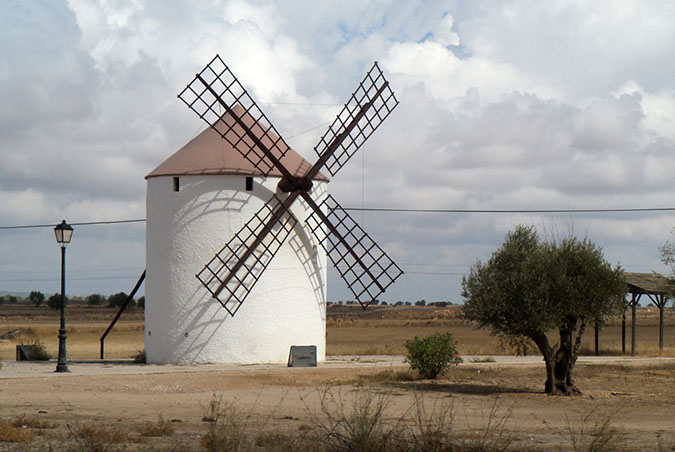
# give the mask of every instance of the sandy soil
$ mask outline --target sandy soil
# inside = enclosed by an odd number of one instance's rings
[[[607,415],[621,434],[626,450],[654,450],[659,437],[667,448],[675,446],[675,358],[661,358],[583,357],[578,365],[578,383],[585,392],[581,397],[549,397],[542,392],[543,368],[540,357],[495,357],[495,363],[472,363],[471,357],[438,382],[420,381],[381,381],[382,372],[404,370],[401,357],[335,357],[316,368],[288,368],[281,366],[235,366],[229,365],[171,366],[136,365],[126,361],[71,362],[69,374],[54,374],[55,363],[5,362],[0,372],[0,417],[6,420],[33,416],[49,428],[34,428],[33,440],[24,444],[0,442],[0,450],[35,449],[65,441],[77,426],[97,424],[127,432],[126,448],[170,447],[176,450],[193,450],[208,427],[204,420],[212,400],[220,399],[246,418],[251,432],[262,429],[298,432],[311,428],[314,416],[319,414],[319,397],[328,385],[349,404],[359,389],[356,382],[363,381],[371,385],[388,400],[387,421],[396,423],[403,416],[409,416],[416,399],[423,396],[427,409],[442,409],[452,413],[453,431],[461,435],[480,435],[497,420],[504,420],[504,431],[494,433],[512,438],[517,445],[545,450],[570,450],[570,428],[592,430],[594,423]],[[142,423],[156,421],[160,415],[177,429],[171,437],[144,438],[138,433]]]

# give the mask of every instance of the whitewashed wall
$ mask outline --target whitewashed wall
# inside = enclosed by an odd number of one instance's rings
[[[245,192],[245,177],[234,175],[180,176],[180,191],[173,191],[173,177],[155,177],[147,180],[147,221],[145,337],[147,363],[286,363],[291,345],[317,345],[317,360],[325,361],[326,254],[303,221],[310,212],[302,199],[297,199],[291,210],[299,222],[234,317],[230,316],[202,285],[195,276],[204,266],[276,190],[278,178],[254,178],[254,190]],[[326,195],[326,183],[314,181],[313,198],[320,201]]]

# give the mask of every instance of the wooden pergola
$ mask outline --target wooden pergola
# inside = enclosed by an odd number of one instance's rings
[[[664,310],[667,302],[670,296],[673,292],[673,287],[671,281],[661,275],[653,273],[641,273],[623,272],[628,286],[628,293],[631,294],[631,299],[627,303],[626,308],[630,307],[632,315],[631,324],[632,329],[631,346],[631,355],[634,356],[636,352],[636,307],[642,295],[647,295],[650,300],[659,308],[659,349],[663,350],[664,328]],[[625,353],[625,329],[626,317],[624,312],[622,319],[622,352]]]

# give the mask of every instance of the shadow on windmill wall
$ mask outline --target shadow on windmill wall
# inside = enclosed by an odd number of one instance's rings
[[[180,192],[176,193],[179,202],[189,200],[185,204],[183,215],[174,218],[172,229],[176,235],[181,232],[197,220],[211,214],[227,211],[240,213],[244,206],[248,204],[253,197],[258,197],[263,203],[261,195],[262,189],[255,192],[247,192],[243,190],[245,179],[241,176],[221,175],[223,176],[210,176],[206,179],[191,180],[187,178]],[[237,182],[241,182],[242,187],[236,187]],[[258,187],[263,188],[259,183]]]

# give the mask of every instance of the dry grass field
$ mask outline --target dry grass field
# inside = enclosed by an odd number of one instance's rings
[[[160,369],[146,373],[50,375],[6,378],[0,368],[0,451],[209,450],[356,450],[551,451],[675,451],[675,360],[637,360],[608,363],[577,363],[577,383],[585,394],[577,397],[553,397],[543,394],[544,367],[538,360],[525,365],[467,361],[444,374],[438,381],[421,380],[404,367],[375,368],[326,365],[308,369],[273,366],[243,366],[217,370],[189,366],[169,373]],[[515,351],[459,320],[456,308],[377,307],[364,311],[350,307],[330,308],[328,318],[328,354],[403,354],[403,343],[413,337],[448,331],[457,337],[462,355],[512,355]],[[23,336],[0,343],[0,356],[5,362],[13,360],[16,343],[39,339],[53,355],[57,349],[58,312],[3,306],[0,310],[0,335],[17,330],[24,330]],[[99,338],[116,312],[106,308],[70,307],[68,314],[68,353],[71,360],[97,360],[99,351]],[[138,310],[125,313],[106,341],[106,359],[129,358],[143,348],[143,312]],[[638,357],[658,356],[658,312],[641,308],[638,320]],[[620,354],[620,323],[610,325],[601,332],[601,352],[611,355]],[[674,356],[675,317],[668,307],[665,356]],[[593,330],[587,332],[586,348],[592,350]]]
[[[490,336],[487,331],[476,329],[459,318],[459,308],[455,306],[445,308],[431,307],[399,307],[373,306],[364,311],[360,308],[349,306],[333,306],[328,310],[327,329],[327,355],[404,355],[406,340],[438,333],[451,332],[457,341],[460,353],[464,355],[513,355],[517,351]],[[59,313],[46,307],[37,308],[24,306],[0,306],[0,335],[17,330],[28,332],[13,340],[0,342],[0,359],[14,359],[16,343],[29,343],[38,338],[54,356],[58,351]],[[99,355],[99,339],[115,315],[116,309],[73,306],[67,311],[68,355],[71,360],[97,359]],[[664,351],[658,349],[658,308],[638,308],[637,356],[675,356],[675,311],[672,307],[666,308]],[[143,310],[135,308],[124,313],[105,341],[105,357],[111,359],[130,358],[143,349]],[[621,355],[621,323],[619,318],[611,322],[600,331],[600,351],[602,355]],[[594,353],[594,331],[590,329],[585,332],[583,345],[586,354]],[[627,318],[626,352],[630,354],[630,318]]]
[[[355,307],[333,306],[329,311],[327,323],[327,353],[331,355],[401,355],[405,354],[405,342],[416,336],[426,336],[436,333],[451,332],[457,341],[460,353],[464,355],[508,355],[517,353],[515,349],[507,346],[488,334],[487,330],[478,330],[460,319],[458,306],[444,308],[432,307],[400,307],[374,306],[365,311]],[[658,308],[639,308],[637,316],[637,356],[675,356],[675,309],[668,307],[665,313],[664,351],[660,351],[658,345]],[[600,353],[606,355],[620,355],[622,351],[621,342],[621,319],[617,318],[600,331]],[[594,331],[587,328],[582,345],[584,351],[588,354],[594,353]],[[626,333],[626,341],[627,353],[630,353],[631,333],[629,316],[627,320]],[[530,353],[539,353],[531,348]]]

